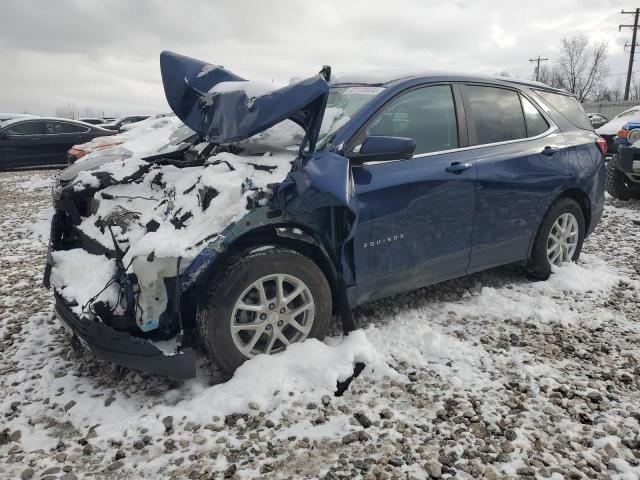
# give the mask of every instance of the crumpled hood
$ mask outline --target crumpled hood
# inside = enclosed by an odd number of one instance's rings
[[[161,73],[166,97],[170,107],[185,124],[212,143],[228,143],[246,139],[263,131],[288,118],[302,127],[306,133],[301,149],[308,145],[311,152],[315,147],[329,91],[330,68],[326,67],[317,75],[270,92],[256,96],[242,86],[245,81],[248,88],[251,84],[245,79],[219,66],[210,64],[165,50],[160,57]]]

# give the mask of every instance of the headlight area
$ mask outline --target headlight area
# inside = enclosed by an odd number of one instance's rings
[[[163,318],[167,311],[174,312],[177,316],[175,324],[178,330],[182,330],[180,315],[179,292],[177,285],[177,280],[180,274],[184,272],[187,264],[183,263],[180,257],[156,257],[153,252],[145,256],[135,256],[131,263],[133,278],[137,279],[135,295],[136,299],[135,311],[136,323],[142,332],[148,332],[158,329]]]
[[[632,144],[640,140],[640,128],[638,128],[630,130],[627,136],[628,141]]]

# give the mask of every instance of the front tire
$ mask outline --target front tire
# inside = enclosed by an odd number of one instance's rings
[[[561,198],[553,204],[541,222],[526,269],[529,276],[537,280],[545,280],[549,278],[553,265],[559,266],[564,262],[577,261],[581,252],[585,231],[585,221],[581,207],[574,200],[567,198]]]
[[[284,350],[287,345],[310,338],[323,339],[328,332],[332,308],[330,287],[321,269],[310,259],[293,250],[276,247],[247,252],[243,256],[235,257],[222,272],[214,277],[206,297],[198,308],[197,325],[199,333],[211,360],[226,373],[233,373],[242,363],[256,355],[276,353]]]

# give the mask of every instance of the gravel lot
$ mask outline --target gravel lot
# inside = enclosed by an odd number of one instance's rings
[[[198,379],[178,383],[116,367],[72,350],[68,335],[52,316],[51,294],[40,285],[45,256],[51,172],[0,173],[0,478],[275,478],[555,478],[640,478],[640,349],[640,264],[639,259],[640,203],[609,201],[603,221],[586,243],[582,263],[561,268],[548,282],[529,283],[516,267],[502,268],[366,305],[355,313],[362,329],[342,343],[338,337],[309,345],[308,357],[295,348],[276,359],[254,359],[226,385],[202,357]],[[350,371],[353,359],[366,360],[367,365],[342,396],[332,396],[333,370]],[[304,366],[318,358],[320,372]]]

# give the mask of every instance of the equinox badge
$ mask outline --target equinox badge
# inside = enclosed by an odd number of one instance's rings
[[[370,248],[383,245],[385,244],[404,239],[404,234],[397,234],[399,235],[394,235],[375,240],[374,241],[364,242],[363,248]]]

